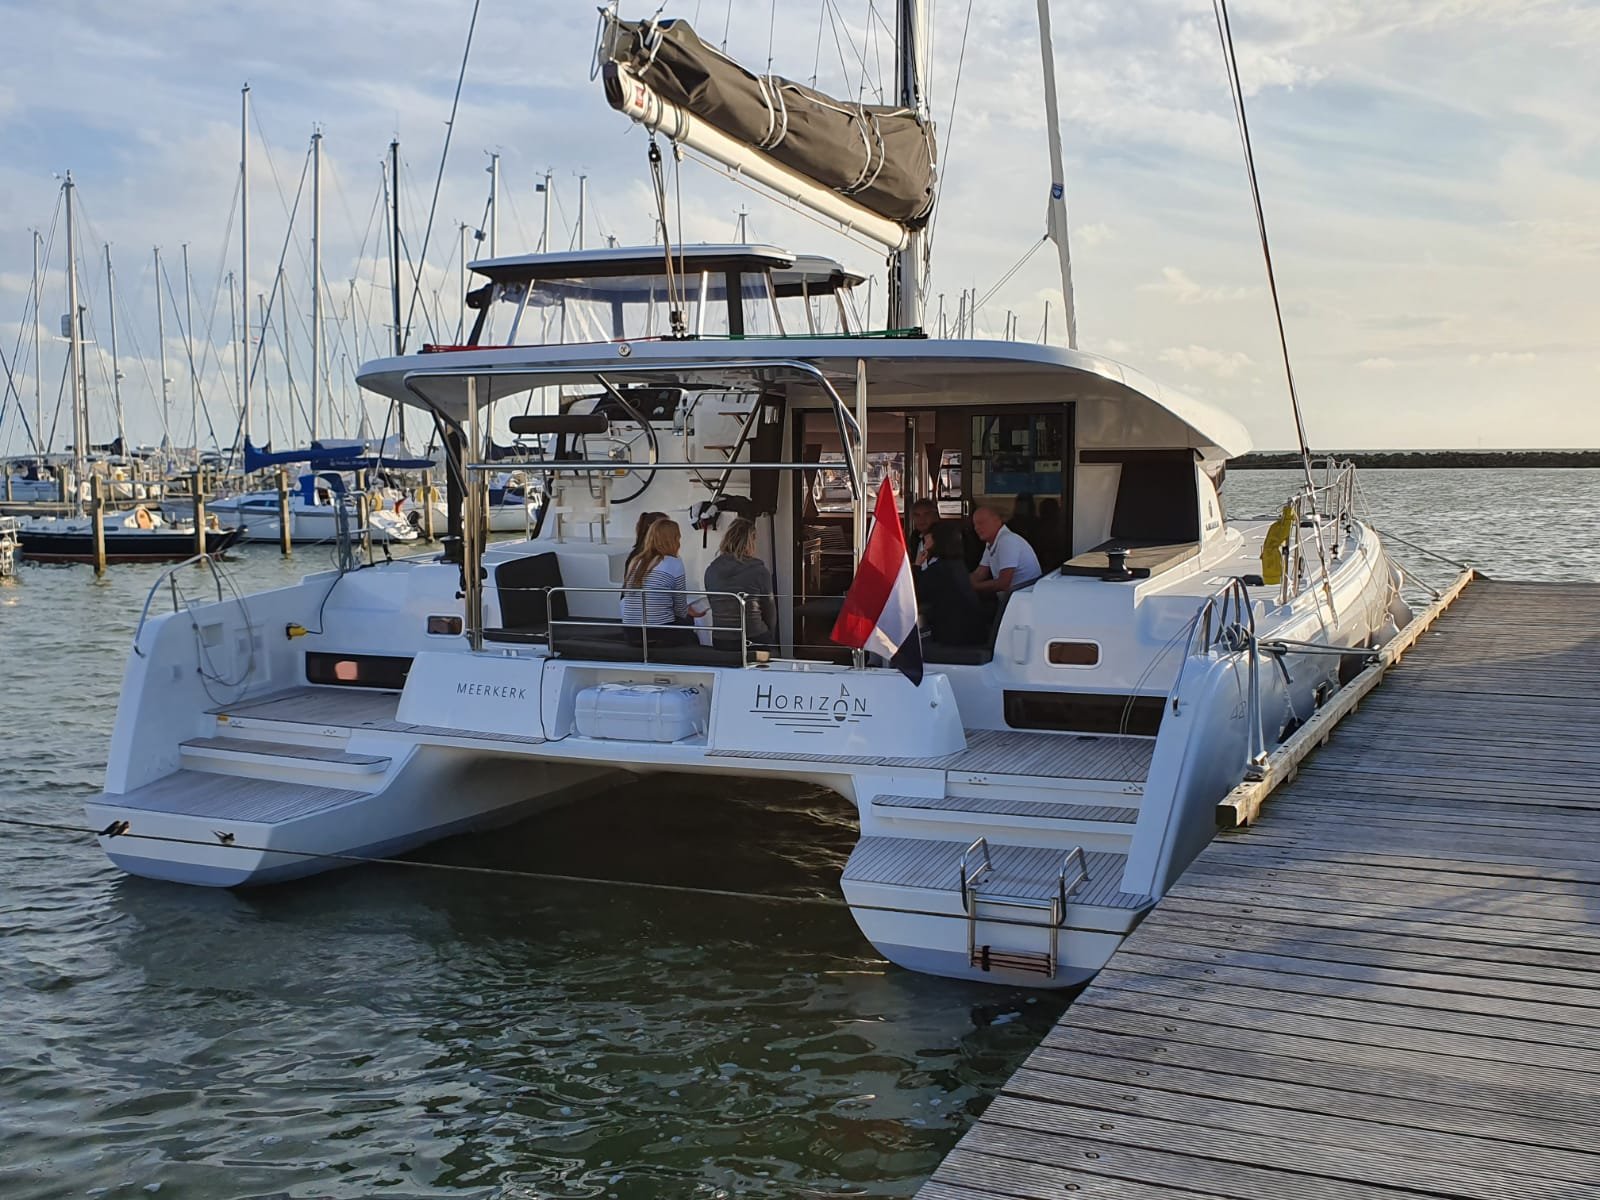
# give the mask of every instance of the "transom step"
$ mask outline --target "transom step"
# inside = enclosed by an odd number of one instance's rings
[[[219,763],[246,761],[283,763],[297,760],[305,764],[355,774],[377,774],[385,770],[392,761],[388,757],[350,752],[329,747],[221,736],[193,738],[182,743],[180,748],[186,760],[201,760]]]
[[[1097,822],[1116,824],[1131,824],[1137,821],[1138,809],[1133,807],[1063,803],[990,796],[947,795],[940,797],[925,797],[886,795],[873,798],[872,805],[879,808],[1016,817],[1056,821]]]

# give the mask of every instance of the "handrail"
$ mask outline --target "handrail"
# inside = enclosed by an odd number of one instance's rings
[[[1339,534],[1349,531],[1353,523],[1356,492],[1354,463],[1328,457],[1311,461],[1312,471],[1321,466],[1324,483],[1308,482],[1292,495],[1287,503],[1291,511],[1292,523],[1282,549],[1283,569],[1280,577],[1278,603],[1287,604],[1306,584],[1307,548],[1302,530],[1307,523],[1316,529],[1318,557],[1322,557],[1322,521],[1332,521]],[[1330,549],[1333,561],[1338,559],[1338,542]]]
[[[973,887],[983,875],[992,871],[992,864],[986,837],[980,836],[964,850],[959,859],[960,891],[963,910],[971,913],[970,901],[973,894]],[[982,863],[974,871],[968,872],[968,859],[976,853],[981,853]]]
[[[639,629],[644,659],[648,663],[648,630],[652,628],[703,629],[710,633],[725,632],[739,632],[741,665],[748,666],[750,661],[749,627],[749,602],[755,598],[749,594],[691,588],[677,589],[630,587],[624,584],[613,587],[584,587],[559,585],[546,588],[512,588],[507,591],[541,591],[545,593],[546,628],[552,631],[551,649],[555,650],[552,630],[558,625],[606,628]],[[558,593],[563,595],[577,593],[617,595],[620,601],[628,591],[651,591],[669,595],[692,597],[719,597],[738,601],[740,612],[740,623],[736,626],[713,625],[679,626],[654,626],[644,623],[637,624],[625,623],[616,626],[593,618],[555,618],[553,608],[553,596]]]
[[[1055,914],[1057,926],[1064,923],[1067,901],[1083,883],[1090,881],[1086,860],[1082,846],[1078,844],[1064,856],[1058,874],[1058,907]],[[1078,864],[1078,874],[1069,886],[1066,877],[1068,869],[1075,858]]]
[[[174,613],[181,610],[179,602],[180,592],[175,574],[182,568],[204,564],[211,572],[217,593],[217,602],[223,601],[223,580],[217,564],[216,557],[210,554],[201,554],[190,557],[163,570],[152,583],[143,606],[133,639],[133,651],[141,658],[146,657],[139,644],[155,595],[164,582],[170,583]]]

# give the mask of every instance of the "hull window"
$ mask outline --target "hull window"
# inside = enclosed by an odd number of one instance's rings
[[[1007,724],[1013,728],[1072,732],[1090,734],[1123,734],[1153,736],[1158,733],[1165,707],[1165,697],[1109,694],[1071,693],[1007,690],[1004,695],[1004,713]]]

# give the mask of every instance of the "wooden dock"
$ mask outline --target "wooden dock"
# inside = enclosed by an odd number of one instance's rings
[[[919,1193],[919,1200],[1094,1197],[1121,1200],[1373,1200],[1428,1197],[1575,1200],[1600,1196],[1600,678],[1600,585],[1474,583],[1275,796],[1252,827],[1219,836],[1078,999]]]

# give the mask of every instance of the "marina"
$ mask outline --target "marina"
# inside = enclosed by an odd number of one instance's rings
[[[1475,581],[1245,827],[1211,845],[1070,1008],[917,1196],[929,1200],[995,1196],[1124,1195],[1159,1196],[1584,1196],[1596,1180],[1595,954],[1600,948],[1594,860],[1598,798],[1574,749],[1600,730],[1594,631],[1600,618],[1600,586]]]

